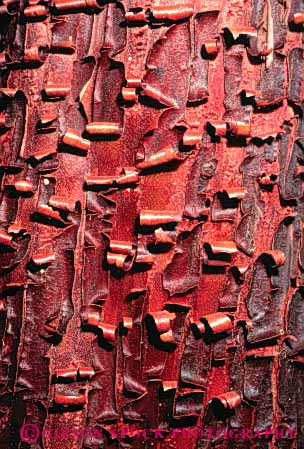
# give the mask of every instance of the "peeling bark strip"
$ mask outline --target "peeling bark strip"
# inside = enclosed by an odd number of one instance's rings
[[[152,449],[299,449],[303,448],[304,324],[304,251],[303,238],[304,108],[303,39],[304,9],[302,0],[166,1],[122,0],[115,2],[96,0],[56,0],[52,2],[1,0],[0,11],[0,449],[34,448],[39,449]],[[22,432],[28,425],[40,434]],[[244,439],[233,438],[237,431]]]
[[[200,248],[201,226],[199,225],[190,232],[181,232],[177,238],[175,254],[172,261],[164,272],[163,285],[170,293],[170,295],[185,293],[198,285],[200,276],[201,261],[200,260]],[[188,269],[185,271],[185,266]]]

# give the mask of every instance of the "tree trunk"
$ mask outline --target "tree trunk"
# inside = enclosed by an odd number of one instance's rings
[[[0,8],[0,136],[2,184],[0,202],[1,297],[0,306],[0,449],[71,449],[155,449],[300,449],[304,447],[304,311],[302,221],[304,214],[302,189],[304,61],[302,37],[304,19],[303,4],[298,0],[215,0],[169,1],[124,0],[116,3],[99,0],[4,1]]]

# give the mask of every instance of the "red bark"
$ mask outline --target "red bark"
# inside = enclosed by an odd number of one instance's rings
[[[0,137],[1,161],[0,234],[0,449],[35,447],[50,449],[146,448],[173,449],[301,449],[304,445],[303,385],[304,313],[302,222],[304,216],[302,188],[304,63],[302,38],[304,15],[302,1],[259,0],[165,1],[124,0],[118,3],[95,0],[16,1],[2,0],[0,7]]]

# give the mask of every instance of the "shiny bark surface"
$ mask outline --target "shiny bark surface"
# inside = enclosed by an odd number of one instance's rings
[[[304,445],[304,348],[303,227],[304,207],[302,191],[304,156],[304,54],[303,39],[304,5],[301,0],[196,0],[186,3],[181,0],[126,0],[119,2],[88,0],[19,1],[3,0],[0,6],[0,141],[1,173],[0,219],[0,449],[123,449],[302,449]],[[29,425],[39,430],[36,439],[19,431]],[[81,433],[84,428],[97,431]]]

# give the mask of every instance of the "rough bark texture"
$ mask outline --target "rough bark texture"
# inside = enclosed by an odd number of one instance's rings
[[[123,448],[194,449],[302,449],[304,445],[304,369],[303,207],[304,123],[303,119],[304,63],[303,37],[304,3],[299,0],[194,0],[186,4],[181,0],[125,0],[117,3],[98,0],[2,0],[0,7],[0,121],[1,175],[0,220],[1,284],[0,317],[0,448],[91,449]],[[87,432],[79,437],[77,430],[98,429],[98,434]],[[20,433],[30,423],[33,434]],[[277,429],[287,432],[283,439]]]

